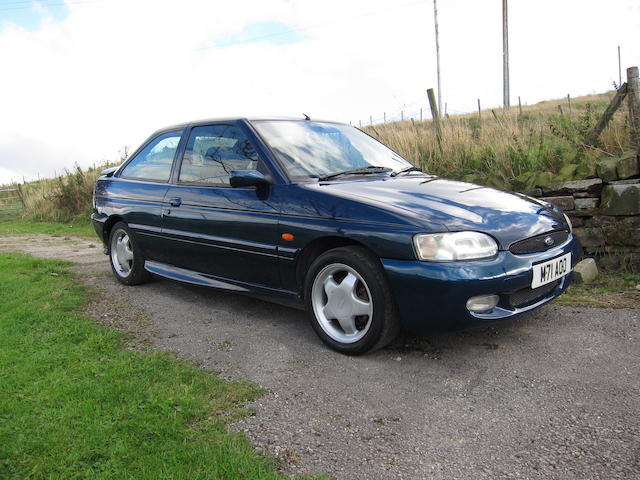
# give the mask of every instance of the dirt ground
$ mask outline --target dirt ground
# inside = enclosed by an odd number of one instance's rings
[[[158,279],[139,287],[125,287],[114,280],[99,242],[71,237],[27,236],[0,238],[0,250],[18,250],[36,255],[73,261],[79,278],[93,291],[89,312],[98,322],[128,332],[132,347],[165,349],[231,379],[248,379],[266,388],[268,393],[251,405],[255,413],[232,426],[246,433],[257,449],[281,459],[284,473],[325,473],[335,479],[640,479],[640,309],[609,309],[563,306],[553,303],[507,323],[469,331],[403,337],[390,347],[363,357],[349,358],[326,349],[317,338],[302,312],[250,298]]]

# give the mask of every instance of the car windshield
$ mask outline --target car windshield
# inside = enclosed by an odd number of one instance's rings
[[[326,122],[276,120],[253,121],[252,123],[260,134],[273,150],[293,181],[304,181],[327,178],[344,172],[357,174],[380,173],[403,170],[411,166],[411,164],[384,145],[361,131],[351,126]]]

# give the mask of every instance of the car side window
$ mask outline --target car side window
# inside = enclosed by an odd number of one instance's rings
[[[169,132],[159,136],[152,141],[141,151],[125,166],[120,175],[121,177],[130,178],[137,178],[149,180],[165,182],[169,180],[173,161],[181,136],[181,132]]]
[[[192,129],[184,154],[180,170],[178,181],[182,183],[191,183],[213,185],[229,185],[230,171],[235,170],[263,170],[258,154],[245,133],[238,126],[217,124],[219,125],[198,126]]]

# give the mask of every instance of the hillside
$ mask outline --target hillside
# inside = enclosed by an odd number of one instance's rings
[[[432,121],[405,121],[369,126],[362,128],[426,171],[444,176],[507,189],[525,190],[549,181],[579,179],[594,176],[596,160],[602,157],[615,156],[629,149],[626,113],[626,104],[621,108],[601,135],[596,148],[585,145],[586,138],[615,93],[607,93],[567,99],[545,101],[519,109],[517,105],[507,114],[498,109],[442,118],[443,129],[442,152],[438,149]]]

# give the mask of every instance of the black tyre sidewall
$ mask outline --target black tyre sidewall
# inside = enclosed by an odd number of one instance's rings
[[[148,281],[150,275],[144,268],[144,259],[138,246],[135,237],[132,232],[124,222],[117,222],[111,229],[109,233],[108,246],[108,254],[109,260],[113,274],[118,281],[126,285],[136,285]],[[130,240],[133,253],[133,261],[131,270],[128,275],[124,277],[119,274],[114,267],[111,252],[112,239],[118,230],[125,231]]]
[[[387,280],[377,258],[362,247],[342,247],[330,250],[321,255],[311,264],[305,280],[305,302],[312,326],[323,342],[336,351],[351,355],[359,355],[384,346],[393,339],[397,333],[399,322],[395,305]],[[329,336],[322,328],[315,316],[312,303],[312,289],[314,281],[319,272],[326,266],[334,263],[339,263],[347,265],[356,270],[362,277],[366,283],[371,295],[374,306],[374,312],[371,326],[363,338],[356,342],[350,344],[338,342]]]

